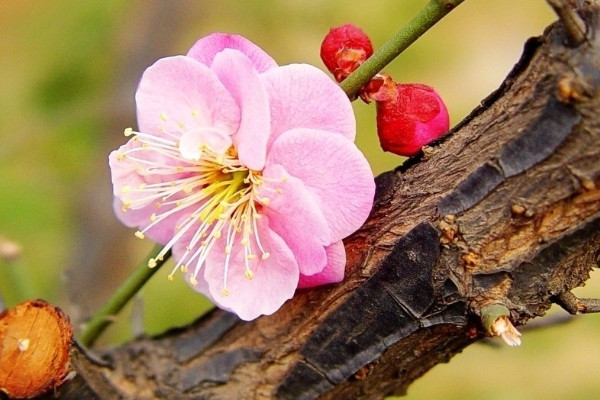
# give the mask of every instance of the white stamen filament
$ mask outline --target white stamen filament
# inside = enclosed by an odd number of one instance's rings
[[[268,205],[269,199],[257,193],[257,188],[263,184],[263,178],[260,172],[250,170],[241,164],[233,147],[222,154],[214,153],[208,146],[204,146],[199,160],[186,159],[181,154],[178,141],[169,139],[175,136],[164,132],[162,136],[137,132],[129,128],[124,131],[126,136],[134,136],[131,140],[139,143],[117,155],[118,160],[134,164],[138,168],[138,172],[147,182],[129,186],[125,185],[120,189],[123,211],[141,209],[155,204],[156,211],[150,215],[148,224],[135,235],[142,239],[153,228],[159,229],[166,219],[182,212],[190,214],[175,229],[171,238],[155,258],[149,261],[150,268],[157,265],[156,261],[163,259],[167,252],[183,240],[187,241],[185,249],[168,277],[171,281],[176,271],[188,272],[188,267],[194,266],[188,278],[192,285],[198,284],[198,276],[211,251],[223,251],[224,255],[222,295],[229,295],[227,284],[233,258],[243,257],[245,265],[244,276],[251,281],[255,275],[251,267],[257,258],[252,249],[255,245],[264,261],[269,255],[260,239],[256,220],[260,217],[256,203]],[[161,113],[161,118],[166,122],[167,116]],[[235,250],[241,244],[243,251]],[[224,234],[224,241],[219,240]]]

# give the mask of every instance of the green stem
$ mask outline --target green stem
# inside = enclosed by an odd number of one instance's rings
[[[340,85],[349,98],[354,99],[361,88],[394,59],[429,29],[439,21],[464,0],[430,0],[428,4],[423,7],[416,16],[397,32],[387,41],[368,59],[347,78],[343,81]]]
[[[99,311],[88,321],[83,331],[79,337],[79,343],[87,347],[91,346],[103,331],[113,322],[113,318],[127,303],[170,257],[170,251],[166,253],[162,259],[156,259],[156,267],[149,268],[148,263],[164,246],[158,245],[153,248],[148,258],[138,265],[134,271],[118,289]]]

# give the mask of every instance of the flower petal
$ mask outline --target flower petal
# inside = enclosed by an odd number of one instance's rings
[[[216,76],[208,67],[189,57],[183,56],[176,56],[161,59],[147,69],[142,76],[136,95],[138,123],[140,131],[148,133],[165,134],[177,139],[181,133],[187,130],[199,127],[212,127],[231,134],[237,130],[240,118],[240,111],[232,97]]]
[[[274,142],[269,151],[267,165],[281,164],[289,174],[301,180],[310,192],[314,194],[331,230],[330,243],[337,242],[357,230],[365,221],[371,210],[375,189],[374,179],[368,163],[354,143],[339,135],[333,135],[329,132],[306,129],[295,129],[284,133]]]
[[[258,72],[262,72],[272,68],[277,67],[277,63],[266,53],[262,49],[252,42],[242,36],[222,33],[214,33],[210,35],[202,38],[197,41],[188,52],[187,56],[195,59],[210,67],[216,54],[227,48],[238,50],[243,53],[251,60],[254,67]]]
[[[270,252],[270,257],[264,260],[260,256],[260,251],[254,246],[255,254],[259,255],[255,260],[249,261],[253,276],[252,280],[246,277],[244,254],[243,246],[238,245],[233,247],[230,258],[228,271],[223,270],[226,263],[226,255],[224,251],[224,237],[219,241],[212,250],[208,257],[205,265],[204,278],[209,286],[210,295],[219,307],[229,310],[237,314],[241,319],[248,320],[254,319],[261,315],[270,315],[279,309],[285,301],[292,297],[297,286],[299,274],[297,265],[291,250],[277,234],[268,228],[268,221],[266,217],[258,220],[258,231],[263,247]],[[227,295],[222,291],[227,287]],[[225,276],[227,280],[225,287]]]
[[[329,244],[330,232],[325,218],[313,196],[299,179],[289,175],[281,165],[274,164],[267,167],[263,172],[264,183],[259,189],[260,197],[269,199],[261,214],[269,217],[269,228],[276,232],[286,243],[292,251],[298,263],[300,274],[312,275],[321,271],[325,266],[327,259],[324,246]]]
[[[208,149],[219,155],[223,155],[232,144],[231,138],[217,129],[211,128],[199,128],[185,132],[181,137],[179,145],[181,156],[189,160],[199,161],[203,152]]]
[[[312,128],[339,134],[351,140],[355,139],[356,125],[354,113],[349,99],[339,86],[332,81],[324,72],[313,66],[305,64],[293,64],[267,71],[261,77],[269,95],[271,107],[271,136],[270,143],[283,132],[295,128]]]
[[[118,150],[111,152],[109,156],[109,165],[111,173],[111,178],[113,186],[113,192],[114,196],[119,197],[123,196],[127,192],[127,188],[135,187],[147,183],[147,181],[140,173],[140,169],[139,164],[135,163],[125,156],[132,149],[136,147],[140,147],[139,143],[136,143],[130,140],[126,144],[121,146]]]
[[[265,163],[267,143],[270,133],[270,113],[267,93],[257,72],[248,58],[242,53],[236,50],[226,49],[216,55],[211,68],[215,71],[221,81],[233,96],[241,111],[241,119],[238,131],[233,138],[239,159],[244,165],[253,170],[262,170]]]
[[[150,184],[171,181],[177,179],[178,174],[155,174],[150,170],[150,166],[154,164],[158,164],[166,168],[176,164],[174,160],[162,154],[145,148],[139,140],[129,140],[127,143],[109,155],[109,164],[111,171],[111,178],[113,185],[113,194],[118,197],[125,203],[133,203],[131,208],[141,208],[151,203],[155,200],[142,191],[136,190],[140,187]]]
[[[344,246],[341,240],[325,248],[327,255],[327,263],[325,267],[321,272],[309,276],[301,274],[298,286],[298,288],[304,288],[322,285],[325,284],[341,282],[344,277],[346,262],[346,255]]]

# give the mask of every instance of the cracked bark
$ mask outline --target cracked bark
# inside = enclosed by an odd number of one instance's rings
[[[340,284],[300,292],[276,314],[247,323],[218,310],[191,325],[153,338],[142,338],[116,348],[103,350],[101,363],[74,346],[72,364],[78,376],[58,390],[58,398],[143,399],[157,398],[182,399],[333,399],[337,398],[372,399],[403,393],[412,381],[483,336],[478,316],[480,307],[497,302],[508,306],[514,325],[521,325],[545,312],[556,298],[585,282],[592,267],[600,266],[600,45],[597,2],[587,2],[579,12],[587,27],[586,40],[572,47],[560,22],[527,43],[520,61],[498,90],[447,135],[401,167],[378,176],[375,209],[363,228],[345,241],[348,258],[347,278]]]

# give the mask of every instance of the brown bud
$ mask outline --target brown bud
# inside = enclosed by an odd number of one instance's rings
[[[69,353],[72,340],[72,328],[66,315],[58,308],[53,306],[42,300],[30,300],[19,304],[15,307],[0,314],[0,389],[12,398],[28,398],[40,395],[47,391],[55,388],[65,381],[69,368]]]

